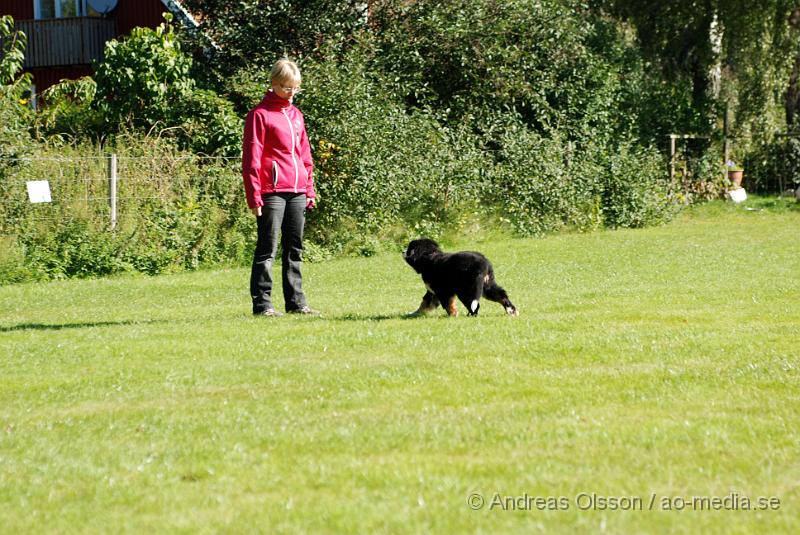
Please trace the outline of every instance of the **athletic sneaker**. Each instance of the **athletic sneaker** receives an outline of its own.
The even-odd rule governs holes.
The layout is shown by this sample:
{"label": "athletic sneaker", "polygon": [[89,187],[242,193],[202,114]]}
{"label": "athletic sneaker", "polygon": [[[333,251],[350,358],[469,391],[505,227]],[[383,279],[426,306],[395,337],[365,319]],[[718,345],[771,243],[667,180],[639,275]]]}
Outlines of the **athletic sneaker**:
{"label": "athletic sneaker", "polygon": [[321,312],[317,311],[306,305],[302,307],[295,309],[287,310],[288,313],[292,314],[315,315],[319,315]]}
{"label": "athletic sneaker", "polygon": [[284,315],[284,314],[278,311],[273,308],[270,308],[254,315],[258,316],[279,317]]}

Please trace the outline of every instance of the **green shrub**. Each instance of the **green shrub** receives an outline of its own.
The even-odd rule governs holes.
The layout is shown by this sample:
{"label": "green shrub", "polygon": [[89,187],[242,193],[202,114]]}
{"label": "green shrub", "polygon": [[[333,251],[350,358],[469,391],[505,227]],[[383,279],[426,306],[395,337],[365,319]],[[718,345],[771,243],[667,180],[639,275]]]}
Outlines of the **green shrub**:
{"label": "green shrub", "polygon": [[675,192],[676,188],[664,178],[665,163],[663,157],[654,149],[641,147],[630,143],[621,145],[614,153],[602,153],[599,162],[600,171],[599,190],[603,218],[605,225],[613,228],[620,227],[631,227],[635,228],[664,223],[673,217],[682,205],[681,197]]}
{"label": "green shrub", "polygon": [[765,193],[779,193],[781,189],[794,188],[800,183],[800,137],[781,137],[769,142],[765,142],[757,145],[744,161],[745,177],[745,185],[748,190]]}
{"label": "green shrub", "polygon": [[122,124],[141,132],[176,139],[180,147],[202,154],[232,156],[240,153],[242,120],[235,112],[232,104],[212,91],[199,89],[191,75],[192,59],[181,50],[181,44],[168,21],[155,29],[137,28],[124,40],[112,40],[106,44],[103,61],[96,66],[97,93],[94,103],[102,123],[100,134],[116,133]]}
{"label": "green shrub", "polygon": [[129,36],[122,40],[112,40],[106,43],[103,62],[96,64],[97,104],[106,122],[112,124],[123,123],[146,129],[159,125],[166,128],[165,119],[173,116],[175,108],[194,88],[194,80],[189,76],[192,60],[182,52],[171,24],[166,23],[153,30],[146,28],[134,28]]}
{"label": "green shrub", "polygon": [[[523,2],[400,2],[388,0],[375,3],[369,30],[327,43],[300,60],[305,90],[296,101],[304,112],[314,158],[318,208],[308,214],[306,259],[315,260],[338,254],[375,255],[420,234],[436,238],[498,226],[528,236],[565,228],[636,227],[664,222],[689,198],[667,181],[664,158],[636,138],[648,139],[671,120],[667,116],[649,131],[644,126],[645,92],[654,79],[644,77],[644,62],[618,25],[556,0],[531,5]],[[247,265],[255,240],[255,220],[245,207],[239,160],[243,114],[262,97],[269,75],[264,69],[237,69],[220,94],[196,87],[191,64],[168,23],[156,30],[138,29],[127,40],[110,43],[105,62],[98,66],[97,87],[89,80],[57,86],[48,94],[48,106],[39,116],[39,131],[46,139],[37,146],[42,156],[101,155],[115,151],[119,156],[119,218],[115,232],[109,232],[104,160],[92,157],[70,165],[48,160],[18,161],[0,187],[9,199],[0,213],[2,228],[17,236],[31,278],[85,276],[131,270],[152,274],[222,263]],[[24,180],[51,176],[56,201],[49,207],[29,207],[24,198]],[[4,109],[12,111],[14,135],[27,134],[26,116],[7,102]],[[11,281],[19,278],[19,254],[0,275]],[[22,150],[31,139],[21,136],[8,145]],[[40,215],[66,224],[41,225]],[[206,159],[200,155],[227,155],[233,158]]]}
{"label": "green shrub", "polygon": [[[5,177],[14,172],[19,163],[17,159],[28,154],[33,146],[29,131],[33,123],[33,113],[29,105],[29,99],[26,95],[32,82],[32,76],[28,73],[20,75],[22,68],[27,40],[25,34],[14,30],[14,22],[12,17],[5,15],[0,17],[0,188]],[[6,199],[5,191],[0,191],[0,198]]]}
{"label": "green shrub", "polygon": [[319,209],[309,216],[309,235],[325,246],[341,251],[347,243],[359,242],[358,250],[375,251],[375,238],[384,239],[393,233],[402,236],[416,224],[427,221],[436,221],[443,227],[479,180],[484,158],[467,132],[462,129],[443,127],[432,114],[423,111],[409,114],[385,89],[385,81],[368,71],[369,44],[362,49],[354,50],[340,62],[309,62],[304,65],[306,92],[299,104],[305,115],[315,158],[315,182],[320,196]]}
{"label": "green shrub", "polygon": [[0,237],[0,284],[10,284],[38,280],[47,278],[45,275],[30,267],[26,262],[25,252],[16,239],[12,237]]}
{"label": "green shrub", "polygon": [[530,235],[556,230],[567,225],[585,226],[590,212],[588,208],[594,192],[591,182],[596,177],[592,171],[573,169],[567,145],[557,138],[543,137],[520,125],[508,129],[500,140],[496,163],[492,173],[493,177],[490,188],[492,203],[505,213],[511,225],[520,233]]}
{"label": "green shrub", "polygon": [[20,231],[19,240],[25,252],[25,263],[33,267],[46,278],[53,279],[106,275],[122,271],[127,267],[121,256],[120,243],[113,234],[92,228],[87,220],[66,218],[55,227],[46,229],[34,227]]}
{"label": "green shrub", "polygon": [[76,80],[63,80],[44,91],[41,97],[41,102],[39,112],[37,116],[37,124],[39,131],[51,141],[60,140],[66,142],[77,139],[97,137],[101,136],[103,132],[103,116],[93,105],[95,101],[97,89],[97,83],[90,77],[83,77]]}
{"label": "green shrub", "polygon": [[241,141],[243,122],[239,115],[235,113],[232,103],[208,90],[195,89],[185,96],[183,100],[176,105],[176,123],[182,128],[177,137],[181,146],[197,154],[228,156],[238,156],[241,152]]}

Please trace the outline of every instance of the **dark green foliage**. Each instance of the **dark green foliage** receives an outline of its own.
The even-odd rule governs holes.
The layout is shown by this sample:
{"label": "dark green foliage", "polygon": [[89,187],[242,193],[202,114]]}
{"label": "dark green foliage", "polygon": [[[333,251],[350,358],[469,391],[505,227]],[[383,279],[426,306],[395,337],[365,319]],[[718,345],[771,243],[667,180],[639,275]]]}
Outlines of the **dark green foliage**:
{"label": "dark green foliage", "polygon": [[29,108],[26,96],[31,76],[26,74],[9,85],[0,85],[0,178],[5,167],[14,167],[19,163],[14,160],[26,154],[31,150],[33,143],[30,134],[30,129],[34,123],[32,110]]}
{"label": "dark green foliage", "polygon": [[[25,34],[14,31],[14,22],[12,17],[5,15],[0,17],[0,158],[16,158],[26,153],[31,140],[28,131],[32,123],[32,113],[28,105],[28,100],[25,95],[31,82],[30,74],[20,75],[24,58],[24,52],[27,41]],[[0,160],[0,181],[5,167],[14,166],[13,162]]]}
{"label": "dark green foliage", "polygon": [[111,274],[123,270],[125,266],[119,242],[113,234],[92,228],[87,220],[73,219],[67,217],[50,229],[30,227],[21,231],[18,239],[25,253],[26,264],[31,268],[31,279],[55,279],[71,277],[85,277]]}
{"label": "dark green foliage", "polygon": [[331,247],[340,248],[351,242],[361,243],[366,238],[432,221],[442,222],[462,204],[487,159],[470,144],[475,142],[456,129],[445,128],[430,114],[423,112],[409,114],[386,90],[384,82],[367,71],[368,51],[360,49],[352,52],[340,63],[327,61],[305,64],[307,92],[300,105],[306,116],[316,162],[315,179],[320,196],[319,211],[311,213],[310,234]]}
{"label": "dark green foliage", "polygon": [[97,65],[95,78],[97,83],[97,105],[107,123],[127,123],[140,128],[151,128],[160,124],[162,129],[167,126],[165,119],[173,115],[173,110],[194,90],[195,82],[189,75],[192,60],[182,52],[171,25],[163,24],[155,30],[135,28],[129,37],[123,40],[113,40],[106,43],[103,62]]}
{"label": "dark green foliage", "polygon": [[232,103],[209,90],[195,89],[175,105],[176,124],[180,126],[180,132],[177,137],[181,146],[199,154],[211,155],[232,156],[238,155],[240,151],[243,122],[239,115],[234,111]]}
{"label": "dark green foliage", "polygon": [[[664,222],[690,200],[718,195],[721,185],[719,149],[713,143],[692,154],[695,169],[678,173],[678,184],[669,183],[663,148],[666,134],[711,132],[721,102],[709,90],[707,75],[717,58],[708,55],[708,16],[699,4],[654,7],[662,22],[644,20],[634,1],[490,1],[379,0],[370,3],[369,19],[362,18],[360,2],[226,2],[190,0],[186,4],[204,11],[203,25],[219,48],[194,39],[179,39],[168,23],[157,30],[136,30],[128,39],[111,43],[94,85],[90,80],[54,88],[47,97],[49,107],[39,115],[36,132],[64,148],[87,138],[129,150],[126,157],[145,157],[140,168],[123,170],[138,180],[120,194],[136,200],[123,207],[117,232],[107,233],[107,213],[60,205],[72,236],[54,240],[55,230],[37,226],[13,247],[22,247],[36,277],[82,276],[128,270],[155,273],[216,263],[246,263],[253,247],[254,220],[245,207],[238,162],[243,116],[264,95],[272,61],[289,52],[301,65],[304,91],[295,101],[304,113],[313,152],[319,204],[308,216],[308,257],[316,259],[340,253],[370,255],[417,235],[440,236],[474,231],[478,224],[528,235],[566,229],[637,227]],[[4,100],[15,135],[28,135],[30,118]],[[757,89],[737,93],[739,106],[766,106]],[[29,220],[27,209],[9,210],[0,221],[20,226]],[[742,80],[757,77],[758,67],[737,65],[734,73]],[[13,261],[0,269],[8,280],[17,280],[20,274]],[[229,155],[233,160],[195,160],[192,154]],[[776,29],[773,48],[789,41]],[[767,161],[789,153],[772,148]],[[13,198],[17,185],[2,184]],[[11,145],[24,147],[24,136]],[[762,174],[775,176],[772,166]]]}
{"label": "dark green foliage", "polygon": [[660,178],[664,170],[664,160],[655,150],[630,143],[622,143],[614,152],[601,154],[598,158],[600,176],[598,192],[601,202],[601,210],[604,224],[610,228],[623,227],[639,228],[663,222],[670,219],[681,208],[681,203],[672,190],[674,186]]}
{"label": "dark green foliage", "polygon": [[595,136],[575,135],[579,138],[599,141],[569,141],[556,130],[540,133],[513,109],[500,114],[490,108],[469,107],[482,118],[466,115],[456,119],[433,114],[432,107],[411,106],[397,95],[397,85],[370,68],[378,55],[370,42],[361,41],[337,61],[329,59],[304,63],[307,91],[300,102],[315,145],[316,179],[321,198],[319,212],[311,214],[310,236],[336,251],[356,242],[355,250],[367,254],[375,250],[374,240],[398,240],[416,234],[438,235],[457,225],[463,214],[478,209],[486,219],[508,225],[523,234],[535,234],[565,227],[640,226],[662,222],[670,217],[678,200],[668,195],[664,160],[653,150],[640,149],[626,139],[613,146],[615,133],[626,130],[617,114],[608,113],[606,126],[592,130],[588,122],[575,121]]}
{"label": "dark green foliage", "polygon": [[[769,141],[774,133],[791,127],[792,116],[796,115],[800,61],[800,12],[794,0],[707,0],[700,2],[652,2],[645,0],[592,0],[592,10],[607,12],[632,25],[642,52],[654,72],[659,85],[650,85],[645,93],[648,104],[644,109],[649,119],[657,121],[660,133],[700,134],[719,133],[725,111],[729,113],[731,133],[740,137],[737,143],[742,151],[757,150],[758,145]],[[661,111],[659,103],[668,103]],[[722,147],[715,147],[718,156]]]}
{"label": "dark green foliage", "polygon": [[44,91],[41,97],[45,104],[41,107],[38,119],[38,127],[47,137],[65,140],[69,140],[93,137],[104,130],[104,115],[93,106],[96,97],[97,85],[91,77],[84,77],[76,80],[63,80]]}
{"label": "dark green foliage", "polygon": [[8,84],[14,81],[22,67],[24,60],[24,53],[27,43],[27,36],[22,32],[15,31],[13,18],[7,14],[0,16],[0,85]]}
{"label": "dark green foliage", "polygon": [[415,2],[378,2],[373,12],[376,35],[381,52],[376,61],[394,83],[394,91],[413,107],[434,107],[455,121],[473,115],[483,122],[486,133],[491,134],[498,115],[513,114],[538,131],[546,132],[573,127],[576,133],[587,114],[596,110],[591,103],[604,97],[603,86],[616,83],[612,77],[591,72],[603,62],[588,49],[586,39],[593,29],[588,22],[570,12],[569,6],[562,2],[495,2],[490,0],[446,2],[422,0]]}
{"label": "dark green foliage", "polygon": [[744,167],[746,171],[745,184],[749,190],[764,192],[770,192],[781,191],[789,188],[794,189],[800,186],[800,137],[781,137],[772,142],[759,145],[744,162]]}
{"label": "dark green foliage", "polygon": [[211,91],[199,89],[190,74],[192,59],[184,53],[171,25],[167,22],[156,29],[136,28],[129,37],[121,41],[113,40],[106,44],[104,61],[98,65],[96,74],[97,90],[95,106],[104,124],[103,133],[116,131],[120,125],[127,125],[144,133],[175,138],[180,146],[202,154],[235,155],[239,153],[242,121],[234,111],[232,104]]}
{"label": "dark green foliage", "polygon": [[[306,0],[302,2],[294,2],[286,0],[266,1],[253,0],[234,2],[227,0],[185,0],[186,7],[201,15],[200,34],[190,41],[198,48],[205,48],[208,61],[206,65],[212,72],[205,71],[201,77],[214,79],[214,74],[226,78],[242,68],[254,69],[270,67],[276,58],[284,55],[303,56],[313,52],[317,47],[342,40],[364,26],[366,2],[355,0]],[[209,47],[208,39],[216,43],[215,47]]]}

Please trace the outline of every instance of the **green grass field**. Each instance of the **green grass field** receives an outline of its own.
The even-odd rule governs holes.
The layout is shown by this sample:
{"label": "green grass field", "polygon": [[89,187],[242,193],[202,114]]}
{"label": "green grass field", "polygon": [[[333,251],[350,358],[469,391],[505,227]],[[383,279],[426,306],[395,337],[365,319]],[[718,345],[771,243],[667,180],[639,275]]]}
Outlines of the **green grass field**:
{"label": "green grass field", "polygon": [[499,305],[484,301],[479,318],[447,318],[442,311],[420,320],[401,317],[417,307],[425,288],[399,254],[305,265],[306,291],[321,317],[251,318],[245,269],[220,270],[156,277],[129,277],[0,287],[0,531],[8,533],[249,533],[508,533],[555,532],[800,533],[800,212],[788,203],[760,200],[746,208],[715,204],[685,212],[677,221],[659,228],[448,244],[485,251],[522,315],[508,318]]}

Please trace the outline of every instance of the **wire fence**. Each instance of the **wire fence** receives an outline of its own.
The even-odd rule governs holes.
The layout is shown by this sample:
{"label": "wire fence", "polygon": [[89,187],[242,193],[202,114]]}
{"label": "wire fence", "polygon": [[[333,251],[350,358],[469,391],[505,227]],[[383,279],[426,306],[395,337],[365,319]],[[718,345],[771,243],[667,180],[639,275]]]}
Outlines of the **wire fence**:
{"label": "wire fence", "polygon": [[[234,197],[242,198],[241,191],[240,158],[223,157],[175,156],[164,154],[154,156],[107,155],[67,157],[34,157],[0,158],[0,235],[13,235],[30,225],[57,225],[70,218],[81,218],[97,227],[113,229],[117,223],[140,217],[145,205],[151,212],[159,207],[165,210],[212,202],[227,206],[234,204]],[[46,181],[50,191],[50,202],[31,202],[28,193],[28,182]]]}

